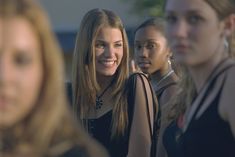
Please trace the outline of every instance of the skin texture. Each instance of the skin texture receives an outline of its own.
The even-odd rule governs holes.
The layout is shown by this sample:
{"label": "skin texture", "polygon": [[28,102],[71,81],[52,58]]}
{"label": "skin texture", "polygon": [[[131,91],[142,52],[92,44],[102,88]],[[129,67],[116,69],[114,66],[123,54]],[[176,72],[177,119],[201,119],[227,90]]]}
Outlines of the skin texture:
{"label": "skin texture", "polygon": [[166,48],[167,43],[166,39],[161,32],[160,32],[153,26],[148,26],[138,30],[135,35],[135,58],[136,64],[140,67],[143,72],[148,74],[152,74],[157,71],[164,71],[164,72],[168,70],[168,64],[169,52]]}
{"label": "skin texture", "polygon": [[25,19],[21,18],[14,18],[3,21],[1,18],[0,20],[0,32],[3,36],[0,39],[0,116],[1,114],[0,123],[0,129],[11,127],[25,118],[35,106],[39,95],[43,77],[43,69],[39,42],[33,29],[31,25]]}
{"label": "skin texture", "polygon": [[99,32],[95,42],[96,62],[96,71],[98,75],[109,76],[110,76],[114,75],[118,67],[119,66],[123,56],[123,49],[122,34],[120,30],[116,28],[107,27],[103,27]]}
{"label": "skin texture", "polygon": [[224,36],[223,31],[223,23],[219,22],[215,12],[204,0],[189,0],[191,1],[183,0],[168,0],[166,7],[166,13],[167,25],[166,30],[167,36],[169,40],[169,44],[173,51],[176,60],[189,66],[198,66],[205,63],[219,53],[222,53],[223,47],[224,46],[222,41]]}
{"label": "skin texture", "polygon": [[173,52],[176,61],[187,66],[194,81],[198,92],[201,89],[207,78],[216,65],[222,60],[226,57],[227,53],[225,53],[224,41],[226,36],[225,35],[225,23],[219,20],[215,11],[203,0],[168,0],[165,8],[166,12],[167,25],[166,29],[166,33],[169,40],[169,44]]}

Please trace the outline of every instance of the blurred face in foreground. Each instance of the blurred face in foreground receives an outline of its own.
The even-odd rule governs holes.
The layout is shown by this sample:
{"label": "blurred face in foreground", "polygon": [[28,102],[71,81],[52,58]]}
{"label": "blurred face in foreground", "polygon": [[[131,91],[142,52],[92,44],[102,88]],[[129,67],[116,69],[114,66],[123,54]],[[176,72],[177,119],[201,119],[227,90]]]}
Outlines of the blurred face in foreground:
{"label": "blurred face in foreground", "polygon": [[8,128],[20,122],[29,115],[31,111],[37,103],[40,93],[42,84],[43,76],[42,54],[39,41],[36,35],[35,31],[28,21],[23,18],[19,17],[14,17],[16,18],[0,19],[0,32],[1,36],[0,41],[0,129]]}
{"label": "blurred face in foreground", "polygon": [[191,67],[199,66],[205,64],[220,53],[224,53],[224,21],[220,20],[219,19],[214,9],[204,0],[167,0],[165,8],[165,14],[167,22],[166,31],[170,46],[176,61],[177,61]]}

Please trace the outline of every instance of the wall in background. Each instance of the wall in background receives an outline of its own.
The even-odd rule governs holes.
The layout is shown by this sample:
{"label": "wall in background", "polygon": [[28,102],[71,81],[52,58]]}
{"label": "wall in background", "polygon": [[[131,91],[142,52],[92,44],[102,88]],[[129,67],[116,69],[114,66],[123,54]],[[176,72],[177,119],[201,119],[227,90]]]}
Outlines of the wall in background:
{"label": "wall in background", "polygon": [[82,18],[86,12],[94,8],[102,8],[111,10],[118,14],[121,18],[126,27],[134,27],[143,17],[133,14],[130,13],[131,8],[131,4],[129,2],[125,2],[120,0],[39,0],[39,1],[47,11],[51,19],[54,30],[58,31],[63,30],[63,31],[67,30],[71,31],[72,30],[77,30],[78,27]]}
{"label": "wall in background", "polygon": [[130,43],[132,43],[133,38],[132,33],[133,28],[137,26],[141,22],[143,21],[144,17],[131,13],[130,12],[132,6],[129,2],[125,2],[121,0],[38,0],[47,12],[51,22],[52,27],[56,34],[58,38],[60,44],[63,49],[64,53],[65,64],[66,74],[66,80],[69,81],[71,80],[72,58],[76,35],[78,29],[81,21],[84,15],[90,10],[94,8],[101,8],[108,9],[113,11],[120,16],[126,28]]}

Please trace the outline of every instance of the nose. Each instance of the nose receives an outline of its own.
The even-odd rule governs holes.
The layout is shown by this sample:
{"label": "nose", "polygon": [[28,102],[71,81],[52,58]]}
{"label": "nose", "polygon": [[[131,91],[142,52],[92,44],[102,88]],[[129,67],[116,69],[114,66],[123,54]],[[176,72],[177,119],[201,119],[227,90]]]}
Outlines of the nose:
{"label": "nose", "polygon": [[139,56],[138,54],[138,56],[142,58],[147,58],[148,57],[148,53],[145,47],[144,46],[139,50],[138,51]]}
{"label": "nose", "polygon": [[108,58],[112,58],[115,53],[115,48],[112,46],[107,46],[105,49],[104,56]]}

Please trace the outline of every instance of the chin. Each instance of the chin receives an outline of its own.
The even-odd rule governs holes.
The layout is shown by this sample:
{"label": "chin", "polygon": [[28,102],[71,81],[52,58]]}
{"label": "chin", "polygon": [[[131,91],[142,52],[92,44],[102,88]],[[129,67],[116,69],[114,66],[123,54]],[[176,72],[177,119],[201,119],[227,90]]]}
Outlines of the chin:
{"label": "chin", "polygon": [[115,70],[114,72],[109,71],[111,72],[107,72],[103,71],[104,72],[100,72],[99,74],[105,76],[109,77],[107,76],[113,76],[115,74]]}
{"label": "chin", "polygon": [[6,120],[6,118],[4,118],[0,120],[0,130],[4,130],[12,127],[15,123],[11,122],[13,121]]}
{"label": "chin", "polygon": [[144,73],[149,73],[149,69],[147,68],[140,68],[140,70]]}

